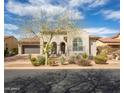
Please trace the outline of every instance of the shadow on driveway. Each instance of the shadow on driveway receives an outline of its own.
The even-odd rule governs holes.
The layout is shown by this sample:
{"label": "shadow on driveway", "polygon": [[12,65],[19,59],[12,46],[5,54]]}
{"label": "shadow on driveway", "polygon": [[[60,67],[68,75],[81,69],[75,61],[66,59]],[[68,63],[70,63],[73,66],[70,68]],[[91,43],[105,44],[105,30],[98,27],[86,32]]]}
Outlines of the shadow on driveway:
{"label": "shadow on driveway", "polygon": [[28,57],[28,55],[17,55],[10,57],[6,57],[4,58],[4,62],[10,62],[23,61],[29,60]]}

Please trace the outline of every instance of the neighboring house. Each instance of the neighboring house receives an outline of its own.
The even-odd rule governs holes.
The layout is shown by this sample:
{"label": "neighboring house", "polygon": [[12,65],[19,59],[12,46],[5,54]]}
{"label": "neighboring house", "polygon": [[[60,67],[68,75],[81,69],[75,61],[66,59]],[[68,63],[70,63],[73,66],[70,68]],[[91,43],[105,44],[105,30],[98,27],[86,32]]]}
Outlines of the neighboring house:
{"label": "neighboring house", "polygon": [[[86,32],[84,31],[77,31],[69,32],[65,32],[63,31],[62,33],[58,33],[54,35],[51,41],[52,45],[53,43],[54,50],[50,52],[53,54],[60,55],[62,54],[69,55],[86,53],[91,56],[95,56],[96,54],[96,41],[98,38],[99,37],[91,36]],[[18,50],[19,54],[43,54],[43,47],[48,40],[49,34],[45,34],[47,35],[45,36],[44,37],[45,42],[43,42],[42,38],[35,38],[37,37],[29,38],[24,38],[19,41],[19,47],[18,45],[19,52]]]}
{"label": "neighboring house", "polygon": [[96,42],[97,44],[97,46],[109,46],[113,48],[120,48],[120,33],[112,37],[106,38],[101,38]]}
{"label": "neighboring house", "polygon": [[7,49],[10,51],[11,50],[15,48],[18,48],[18,40],[13,36],[4,36],[4,50]]}

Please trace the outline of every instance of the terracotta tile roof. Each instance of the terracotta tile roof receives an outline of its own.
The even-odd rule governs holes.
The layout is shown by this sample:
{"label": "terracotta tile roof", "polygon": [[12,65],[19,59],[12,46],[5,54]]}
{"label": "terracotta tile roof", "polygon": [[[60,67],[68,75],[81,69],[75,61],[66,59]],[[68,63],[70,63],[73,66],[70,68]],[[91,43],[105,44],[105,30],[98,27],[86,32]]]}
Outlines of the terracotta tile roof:
{"label": "terracotta tile roof", "polygon": [[102,38],[98,40],[105,43],[120,43],[120,39],[107,38]]}
{"label": "terracotta tile roof", "polygon": [[40,43],[40,38],[33,37],[31,38],[24,38],[19,41],[21,43]]}

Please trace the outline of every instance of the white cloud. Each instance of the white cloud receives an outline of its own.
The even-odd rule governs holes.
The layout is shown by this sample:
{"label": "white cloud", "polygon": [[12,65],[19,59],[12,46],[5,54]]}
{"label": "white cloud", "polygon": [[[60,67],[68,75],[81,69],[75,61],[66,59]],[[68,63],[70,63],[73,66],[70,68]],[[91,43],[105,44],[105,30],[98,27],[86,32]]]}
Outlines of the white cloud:
{"label": "white cloud", "polygon": [[110,0],[70,0],[69,4],[71,5],[69,6],[79,6],[85,4],[87,4],[88,7],[92,7],[92,8],[104,5]]}
{"label": "white cloud", "polygon": [[77,19],[77,20],[80,19],[84,19],[84,15],[83,15],[79,12],[77,11],[79,10],[73,10],[69,9],[71,10],[66,10],[64,14],[63,13],[63,17],[65,14],[66,16],[67,17],[74,20]]}
{"label": "white cloud", "polygon": [[92,3],[88,6],[91,7],[95,7],[104,5],[109,1],[107,0],[92,0]]}
{"label": "white cloud", "polygon": [[25,16],[40,17],[45,14],[48,17],[52,17],[57,15],[61,15],[65,13],[66,12],[68,12],[68,17],[70,17],[72,19],[76,20],[80,19],[84,19],[84,14],[75,7],[76,6],[80,6],[87,5],[87,8],[93,8],[104,5],[110,0],[67,0],[68,4],[64,5],[62,4],[63,2],[57,5],[55,5],[51,4],[51,1],[53,0],[36,0],[38,1],[33,0],[29,0],[29,3],[28,4],[26,3],[17,2],[13,0],[9,0],[7,6],[7,10],[12,13],[15,14],[19,15],[20,16]]}
{"label": "white cloud", "polygon": [[45,4],[49,3],[49,0],[36,0],[38,1],[32,0],[30,0],[28,1],[34,5],[38,5]]}
{"label": "white cloud", "polygon": [[105,27],[97,27],[95,28],[84,28],[84,30],[85,30],[91,34],[91,35],[102,36],[106,36],[115,34],[119,32],[119,30],[107,28]]}
{"label": "white cloud", "polygon": [[5,30],[15,30],[19,29],[18,26],[11,24],[4,24]]}
{"label": "white cloud", "polygon": [[51,17],[62,14],[65,12],[70,12],[70,10],[72,15],[68,16],[71,17],[73,18],[71,19],[79,19],[83,18],[83,15],[81,15],[81,12],[73,8],[68,8],[68,6],[65,6],[65,7],[61,5],[53,5],[49,3],[49,0],[45,1],[46,0],[38,0],[37,2],[33,0],[29,0],[30,4],[24,4],[17,2],[13,1],[9,1],[7,5],[7,8],[9,12],[22,16],[28,16],[37,17],[41,17],[42,15],[42,13],[46,15],[47,17]]}
{"label": "white cloud", "polygon": [[7,5],[7,8],[9,12],[22,16],[30,15],[33,16],[39,16],[40,15],[40,11],[39,7],[30,5],[28,4],[23,4],[12,1],[9,1]]}
{"label": "white cloud", "polygon": [[106,19],[119,20],[120,18],[120,11],[108,10],[104,10],[100,12],[102,13],[102,14],[105,18]]}

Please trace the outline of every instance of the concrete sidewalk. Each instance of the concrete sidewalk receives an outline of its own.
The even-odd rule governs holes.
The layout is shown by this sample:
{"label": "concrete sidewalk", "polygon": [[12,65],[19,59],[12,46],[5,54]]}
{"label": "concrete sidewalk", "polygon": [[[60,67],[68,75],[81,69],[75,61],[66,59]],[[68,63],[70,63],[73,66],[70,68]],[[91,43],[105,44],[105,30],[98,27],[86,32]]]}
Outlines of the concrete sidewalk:
{"label": "concrete sidewalk", "polygon": [[93,62],[92,61],[92,66],[80,66],[76,64],[61,65],[57,66],[43,66],[45,65],[38,66],[34,66],[29,62],[17,62],[9,63],[11,62],[5,63],[5,69],[120,69],[120,62],[114,62],[110,60],[109,59],[108,64],[96,64]]}
{"label": "concrete sidewalk", "polygon": [[90,67],[92,66],[88,67],[59,67],[61,66],[57,67],[51,67],[47,66],[49,67],[6,67],[3,69],[21,69],[19,70],[23,69],[21,70],[26,69],[52,69],[50,70],[54,69],[52,70],[57,69],[120,69],[120,67],[92,67],[94,66]]}

